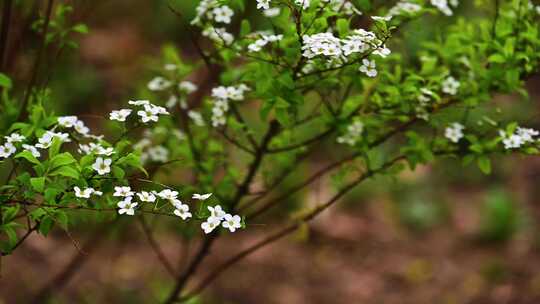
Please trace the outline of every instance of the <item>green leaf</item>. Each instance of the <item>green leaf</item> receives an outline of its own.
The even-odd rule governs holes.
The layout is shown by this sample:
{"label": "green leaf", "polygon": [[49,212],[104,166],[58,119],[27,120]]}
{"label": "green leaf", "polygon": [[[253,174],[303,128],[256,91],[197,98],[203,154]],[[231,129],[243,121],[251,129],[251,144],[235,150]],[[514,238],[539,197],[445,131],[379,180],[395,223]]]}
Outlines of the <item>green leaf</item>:
{"label": "green leaf", "polygon": [[40,164],[39,160],[35,157],[33,156],[31,152],[27,151],[24,151],[19,153],[13,158],[23,158],[30,162],[31,163],[38,165]]}
{"label": "green leaf", "polygon": [[12,82],[10,78],[6,75],[2,73],[0,73],[0,87],[3,87],[8,89],[12,88]]}
{"label": "green leaf", "polygon": [[59,176],[69,177],[73,179],[79,179],[80,175],[79,171],[77,170],[72,166],[63,166],[56,169],[49,174],[51,176],[56,176],[61,175]]}
{"label": "green leaf", "polygon": [[490,174],[491,172],[491,163],[490,159],[486,156],[482,156],[477,159],[477,164],[480,170],[485,174]]}
{"label": "green leaf", "polygon": [[59,152],[62,144],[63,143],[59,138],[55,137],[54,137],[51,145],[49,148],[49,159],[53,159]]}
{"label": "green leaf", "polygon": [[76,25],[71,29],[74,31],[82,34],[86,34],[90,31],[89,30],[87,26],[87,25],[81,23]]}
{"label": "green leaf", "polygon": [[45,183],[45,177],[35,177],[30,179],[30,183],[34,190],[38,192],[42,192],[44,191]]}
{"label": "green leaf", "polygon": [[72,164],[76,162],[75,158],[68,152],[64,152],[64,153],[59,154],[54,157],[50,160],[49,167],[50,170],[52,170],[58,167],[59,167]]}

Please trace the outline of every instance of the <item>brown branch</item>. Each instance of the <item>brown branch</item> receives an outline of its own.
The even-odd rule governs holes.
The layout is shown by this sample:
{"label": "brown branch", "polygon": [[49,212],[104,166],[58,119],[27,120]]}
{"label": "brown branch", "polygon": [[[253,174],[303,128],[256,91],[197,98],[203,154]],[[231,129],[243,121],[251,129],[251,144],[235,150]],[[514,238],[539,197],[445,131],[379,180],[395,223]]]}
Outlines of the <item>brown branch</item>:
{"label": "brown branch", "polygon": [[311,220],[338,201],[342,197],[366,179],[387,169],[405,158],[405,156],[401,155],[387,162],[378,169],[366,172],[352,182],[348,184],[343,188],[328,201],[312,210],[312,211],[295,222],[263,239],[226,260],[207,275],[184,297],[180,300],[186,300],[201,292],[222,273],[236,263],[252,253],[280,239],[293,232],[306,222]]}
{"label": "brown branch", "polygon": [[54,0],[48,0],[46,11],[44,24],[43,25],[41,41],[33,68],[31,78],[25,93],[23,101],[17,120],[18,121],[24,120],[28,114],[27,108],[30,98],[33,89],[36,84],[39,70],[43,59],[43,54],[45,51],[47,40],[47,35],[51,18],[52,11]]}
{"label": "brown branch", "polygon": [[175,277],[176,272],[174,268],[155,239],[152,232],[145,219],[144,216],[139,216],[138,218],[141,225],[143,231],[150,245],[157,257],[170,276]]}

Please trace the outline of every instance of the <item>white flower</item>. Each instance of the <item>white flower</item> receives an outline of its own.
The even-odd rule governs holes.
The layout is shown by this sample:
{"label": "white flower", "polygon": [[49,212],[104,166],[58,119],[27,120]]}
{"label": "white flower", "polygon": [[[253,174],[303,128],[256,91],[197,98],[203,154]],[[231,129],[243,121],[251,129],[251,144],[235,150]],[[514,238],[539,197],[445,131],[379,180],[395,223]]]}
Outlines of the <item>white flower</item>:
{"label": "white flower", "polygon": [[114,191],[113,196],[118,197],[126,197],[133,196],[134,194],[134,193],[129,186],[116,186],[114,187],[115,193]]}
{"label": "white flower", "polygon": [[376,21],[383,21],[387,22],[391,20],[392,18],[391,14],[390,16],[371,16],[372,19]]}
{"label": "white flower", "polygon": [[275,7],[273,8],[265,9],[263,12],[263,14],[265,17],[272,18],[280,15],[281,9],[279,7]]}
{"label": "white flower", "polygon": [[57,120],[59,125],[66,128],[71,128],[75,125],[78,120],[77,116],[61,116],[63,117],[58,117],[58,119]]}
{"label": "white flower", "polygon": [[138,193],[137,194],[138,198],[139,196],[140,201],[145,202],[155,202],[156,198],[156,196],[151,192],[142,191]]}
{"label": "white flower", "polygon": [[121,121],[119,122],[124,122],[129,115],[131,114],[132,110],[130,109],[119,109],[121,110],[116,110],[112,111],[109,115],[109,119],[112,120]]}
{"label": "white flower", "polygon": [[111,170],[110,166],[112,162],[112,161],[110,158],[104,159],[100,157],[98,157],[92,167],[99,175],[103,175],[109,173]]}
{"label": "white flower", "polygon": [[75,196],[79,198],[90,198],[91,194],[95,191],[94,190],[93,188],[86,188],[83,190],[77,186],[74,187]]}
{"label": "white flower", "polygon": [[75,131],[82,135],[87,135],[90,131],[90,129],[85,125],[83,121],[79,120],[75,122],[74,127]]}
{"label": "white flower", "polygon": [[13,143],[25,141],[26,137],[17,133],[13,133],[8,136],[5,136],[5,140],[6,139],[8,143]]}
{"label": "white flower", "polygon": [[500,130],[499,133],[502,139],[503,139],[503,143],[506,149],[515,149],[519,148],[523,145],[528,143],[532,143],[536,141],[535,137],[540,135],[540,132],[534,129],[518,127],[514,133],[509,136],[504,131]]}
{"label": "white flower", "polygon": [[130,100],[129,99],[128,104],[138,106],[150,105],[150,104],[149,100]]}
{"label": "white flower", "polygon": [[307,58],[310,59],[315,57],[321,55],[328,57],[338,58],[342,55],[341,40],[335,36],[331,33],[325,32],[327,33],[320,33],[312,35],[305,35],[302,37],[304,46],[302,48],[303,52],[302,55]]}
{"label": "white flower", "polygon": [[217,43],[222,43],[226,45],[230,45],[234,40],[234,36],[230,33],[227,32],[224,28],[220,28],[208,27],[202,33],[203,36],[207,37],[213,41]]}
{"label": "white flower", "polygon": [[173,191],[169,189],[165,189],[158,193],[157,194],[158,196],[163,199],[168,200],[172,202],[176,200],[179,193],[177,191]]}
{"label": "white flower", "polygon": [[185,220],[192,217],[192,215],[189,211],[189,206],[185,204],[183,204],[179,201],[176,201],[174,204],[175,209],[173,213],[177,216],[183,218],[181,219]]}
{"label": "white flower", "polygon": [[396,5],[389,10],[388,14],[389,16],[393,16],[405,14],[412,14],[417,12],[421,10],[422,8],[423,7],[415,3],[405,2],[407,1],[402,1],[397,3],[396,4]]}
{"label": "white flower", "polygon": [[147,152],[151,160],[155,162],[167,162],[169,157],[169,150],[166,148],[162,146],[157,146],[149,148]]}
{"label": "white flower", "polygon": [[186,114],[193,120],[193,121],[195,125],[200,126],[204,126],[205,124],[201,114],[198,112],[191,110]]}
{"label": "white flower", "polygon": [[40,148],[45,149],[50,147],[54,138],[58,138],[60,141],[65,142],[70,142],[69,135],[66,133],[56,133],[52,131],[46,131],[38,140],[39,144],[36,144],[36,147]]}
{"label": "white flower", "polygon": [[186,94],[190,94],[194,92],[198,89],[198,86],[193,83],[189,81],[183,81],[179,83],[179,87],[178,85],[180,91],[186,93]]}
{"label": "white flower", "polygon": [[445,130],[445,137],[454,143],[458,143],[460,139],[464,137],[463,131],[465,128],[462,124],[455,122],[448,126]]}
{"label": "white flower", "polygon": [[196,193],[192,195],[192,199],[201,200],[205,200],[209,198],[212,194],[213,193],[201,194]]}
{"label": "white flower", "polygon": [[215,218],[221,221],[225,215],[226,213],[223,211],[221,206],[219,205],[215,205],[217,206],[209,206],[207,207],[210,212],[210,218]]}
{"label": "white flower", "polygon": [[22,146],[25,151],[27,151],[31,153],[34,157],[39,158],[41,155],[37,148],[31,145],[23,144]]}
{"label": "white flower", "polygon": [[448,1],[446,0],[431,0],[431,4],[436,7],[444,14],[448,16],[452,16],[454,14],[448,5]]}
{"label": "white flower", "polygon": [[271,0],[257,0],[257,9],[260,9],[267,10],[271,7],[269,7]]}
{"label": "white flower", "polygon": [[364,63],[362,65],[359,69],[360,71],[370,77],[376,77],[377,75],[376,65],[375,61],[371,60],[371,61],[367,59],[363,59],[362,63]]}
{"label": "white flower", "polygon": [[172,85],[172,82],[162,77],[159,76],[154,78],[148,83],[147,88],[152,91],[157,91],[164,90],[168,88]]}
{"label": "white flower", "polygon": [[220,225],[220,220],[215,218],[208,218],[206,222],[201,223],[201,227],[205,233],[206,234],[207,234],[211,233],[214,229]]}
{"label": "white flower", "polygon": [[242,227],[241,222],[241,218],[239,215],[235,215],[233,216],[230,214],[226,214],[223,219],[222,226],[227,229],[229,229],[230,232],[235,232],[236,230],[237,229]]}
{"label": "white flower", "polygon": [[214,16],[214,20],[217,22],[228,24],[231,22],[231,18],[234,14],[234,11],[229,7],[225,5],[224,6],[213,8],[212,12]]}
{"label": "white flower", "polygon": [[126,197],[125,199],[117,203],[117,205],[119,208],[118,213],[121,214],[126,214],[131,216],[134,215],[135,210],[134,210],[138,203],[134,202],[130,202],[132,201],[132,197]]}
{"label": "white flower", "polygon": [[347,144],[351,146],[354,146],[361,138],[364,128],[364,124],[360,121],[356,120],[358,121],[355,121],[347,127],[347,132],[343,135],[337,138],[337,142],[341,144]]}
{"label": "white flower", "polygon": [[157,122],[158,120],[158,116],[159,112],[158,108],[154,107],[150,105],[145,105],[143,110],[138,111],[137,114],[141,117],[141,121],[144,123],[151,121]]}
{"label": "white flower", "polygon": [[17,151],[16,150],[16,149],[12,143],[11,143],[8,142],[3,145],[0,145],[0,158],[7,158]]}
{"label": "white flower", "polygon": [[442,86],[442,91],[447,94],[451,95],[455,95],[457,94],[460,87],[460,82],[457,81],[454,77],[450,76],[443,81]]}
{"label": "white flower", "polygon": [[295,4],[297,5],[301,5],[304,10],[309,8],[310,4],[310,0],[295,0]]}
{"label": "white flower", "polygon": [[100,145],[99,144],[95,151],[97,155],[101,155],[110,156],[115,153],[114,148],[112,147],[105,148]]}

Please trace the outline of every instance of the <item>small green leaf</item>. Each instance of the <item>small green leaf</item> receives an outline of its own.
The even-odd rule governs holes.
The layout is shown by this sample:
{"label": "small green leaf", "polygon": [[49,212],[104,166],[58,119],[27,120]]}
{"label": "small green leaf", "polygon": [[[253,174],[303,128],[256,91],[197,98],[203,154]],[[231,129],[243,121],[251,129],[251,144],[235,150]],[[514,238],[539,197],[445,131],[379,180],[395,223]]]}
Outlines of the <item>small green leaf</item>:
{"label": "small green leaf", "polygon": [[10,78],[6,75],[2,73],[0,73],[0,87],[3,87],[9,89],[12,87],[12,82]]}
{"label": "small green leaf", "polygon": [[61,175],[59,176],[69,177],[73,179],[79,179],[80,175],[79,171],[74,168],[75,167],[69,166],[63,166],[56,169],[49,174],[51,176],[56,176]]}
{"label": "small green leaf", "polygon": [[30,179],[30,183],[34,190],[38,192],[42,192],[44,191],[45,183],[45,177],[35,177]]}
{"label": "small green leaf", "polygon": [[49,165],[49,169],[52,170],[58,167],[59,167],[72,164],[76,162],[74,158],[69,152],[65,152],[57,155],[51,159]]}
{"label": "small green leaf", "polygon": [[480,170],[485,174],[490,174],[491,172],[491,163],[490,159],[486,156],[482,156],[477,159],[477,164]]}
{"label": "small green leaf", "polygon": [[27,151],[24,151],[19,153],[14,157],[17,158],[23,158],[30,162],[31,163],[38,165],[40,164],[39,160],[35,157],[33,156],[31,152]]}

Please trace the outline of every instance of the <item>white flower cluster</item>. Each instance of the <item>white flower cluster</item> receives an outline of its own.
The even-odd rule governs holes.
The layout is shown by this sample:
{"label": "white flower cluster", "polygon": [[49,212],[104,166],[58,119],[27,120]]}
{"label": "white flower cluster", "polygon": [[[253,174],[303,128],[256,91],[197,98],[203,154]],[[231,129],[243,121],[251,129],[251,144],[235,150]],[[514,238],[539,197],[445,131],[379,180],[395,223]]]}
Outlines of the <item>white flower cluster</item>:
{"label": "white flower cluster", "polygon": [[187,107],[186,99],[185,99],[187,95],[189,95],[197,91],[199,87],[195,84],[189,81],[181,81],[178,86],[178,90],[180,94],[181,92],[180,101],[175,95],[171,95],[166,103],[166,107],[170,109],[177,105],[178,102],[180,102],[180,106],[182,109],[186,109]]}
{"label": "white flower cluster", "polygon": [[422,8],[422,6],[418,4],[409,2],[407,1],[400,1],[389,10],[388,15],[389,16],[396,16],[406,14],[413,14],[420,11]]}
{"label": "white flower cluster", "polygon": [[235,232],[237,229],[242,227],[241,222],[241,217],[238,215],[233,215],[225,213],[220,205],[214,206],[208,206],[208,210],[210,211],[210,215],[205,222],[201,223],[201,227],[206,234],[210,234],[213,230],[221,225],[224,228],[229,229],[230,232]]}
{"label": "white flower cluster", "polygon": [[328,3],[332,9],[336,12],[342,12],[347,15],[351,15],[355,14],[362,15],[361,11],[358,10],[350,0],[323,0],[320,2],[327,3]]}
{"label": "white flower cluster", "polygon": [[430,102],[433,98],[435,94],[434,92],[426,88],[422,88],[420,89],[420,93],[418,96],[418,105],[415,109],[417,113],[417,117],[426,121],[429,119],[429,114],[427,110],[426,109],[429,105]]}
{"label": "white flower cluster", "polygon": [[443,81],[442,86],[442,91],[447,94],[451,95],[455,95],[457,94],[461,84],[454,77],[450,76]]}
{"label": "white flower cluster", "polygon": [[309,59],[312,59],[318,56],[322,56],[328,59],[329,62],[336,61],[341,61],[346,62],[348,56],[358,53],[364,53],[370,51],[374,54],[383,57],[388,56],[391,52],[376,35],[372,32],[361,29],[357,29],[350,35],[343,39],[337,38],[331,33],[320,33],[312,35],[303,35],[303,56]]}
{"label": "white flower cluster", "polygon": [[217,127],[221,126],[226,124],[226,115],[229,109],[229,101],[240,101],[244,99],[244,93],[250,90],[250,88],[244,84],[241,84],[235,87],[233,86],[226,87],[222,86],[212,89],[212,116],[211,118],[212,122],[212,126]]}
{"label": "white flower cluster", "polygon": [[158,198],[170,202],[174,208],[173,214],[185,220],[192,217],[192,215],[189,211],[189,207],[187,204],[183,204],[178,198],[178,192],[169,189],[165,189],[159,192],[153,191],[149,192],[145,191],[137,192],[132,191],[131,187],[127,186],[122,186],[118,187],[115,187],[114,197],[123,197],[123,199],[117,203],[118,211],[119,214],[135,215],[135,209],[139,204],[133,201],[136,194],[140,202],[152,203],[157,202]]}
{"label": "white flower cluster", "polygon": [[107,147],[107,148],[98,143],[91,142],[87,144],[79,144],[79,148],[78,151],[80,154],[87,154],[85,155],[92,154],[92,153],[98,155],[110,156],[115,153],[114,148],[110,147]]}
{"label": "white flower cluster", "polygon": [[294,3],[297,5],[303,7],[301,8],[305,10],[308,9],[310,6],[310,0],[294,0]]}
{"label": "white flower cluster", "polygon": [[151,81],[147,84],[147,88],[152,91],[161,91],[170,88],[173,84],[173,83],[165,78],[160,76],[157,76],[150,80]]}
{"label": "white flower cluster", "polygon": [[347,127],[347,132],[343,135],[337,138],[337,142],[341,144],[347,144],[351,146],[354,146],[361,138],[364,128],[364,124],[360,121],[357,120],[351,124]]}
{"label": "white flower cluster", "polygon": [[160,137],[168,138],[169,134],[173,136],[180,141],[186,139],[185,135],[182,131],[178,129],[174,129],[170,130],[164,127],[159,126],[152,129],[153,130],[148,129],[143,132],[143,138],[133,145],[133,148],[141,151],[140,161],[144,164],[149,160],[153,162],[159,162],[164,163],[169,160],[170,151],[165,146],[161,145],[153,145],[153,139]]}
{"label": "white flower cluster", "polygon": [[458,143],[464,136],[463,131],[465,128],[462,124],[455,122],[448,126],[445,130],[445,137],[454,143]]}
{"label": "white flower cluster", "polygon": [[[52,144],[55,138],[64,143],[72,141],[69,133],[57,132],[56,133],[55,128],[74,129],[76,133],[83,136],[83,138],[87,138],[101,140],[103,136],[98,136],[90,134],[90,129],[86,127],[83,121],[79,120],[77,116],[62,116],[57,118],[57,124],[53,129],[45,131],[37,140],[37,142],[33,145],[23,143],[26,139],[26,137],[17,133],[13,133],[9,136],[5,136],[6,142],[4,145],[0,145],[0,158],[7,158],[17,152],[16,144],[21,143],[21,147],[23,151],[27,151],[37,158],[41,156],[39,149],[48,149]],[[103,155],[110,151],[104,148],[99,150]]]}
{"label": "white flower cluster", "polygon": [[444,14],[448,16],[452,16],[453,14],[451,7],[456,7],[460,4],[458,0],[431,0],[431,4]]}
{"label": "white flower cluster", "polygon": [[[141,107],[142,105],[143,109],[136,112],[139,117],[142,123],[157,122],[159,118],[158,115],[169,115],[169,113],[165,108],[151,103],[147,100],[130,100],[128,103],[131,105]],[[132,109],[121,109],[112,111],[109,115],[109,119],[117,121],[122,122],[126,121],[127,117],[132,113]]]}
{"label": "white flower cluster", "polygon": [[518,127],[514,133],[509,135],[504,131],[500,129],[499,134],[503,140],[503,142],[505,149],[516,149],[528,143],[533,143],[538,140],[534,138],[540,135],[540,132],[530,128],[526,128]]}
{"label": "white flower cluster", "polygon": [[[11,135],[7,136],[5,136],[6,142],[4,145],[0,145],[0,159],[3,158],[7,158],[11,156],[12,154],[16,153],[17,149],[14,144],[22,142],[27,138],[17,133],[12,133]],[[33,153],[31,152],[35,157],[39,157],[39,152],[35,147],[31,146],[28,147],[31,147],[37,154],[37,156]]]}
{"label": "white flower cluster", "polygon": [[226,29],[221,27],[219,28],[212,27],[210,26],[205,29],[202,33],[203,36],[207,37],[211,40],[216,43],[221,43],[227,45],[231,45],[234,40],[234,36],[230,33],[226,31]]}
{"label": "white flower cluster", "polygon": [[269,35],[261,34],[261,38],[248,45],[248,50],[251,52],[258,52],[262,50],[268,43],[279,41],[283,39],[283,35]]}
{"label": "white flower cluster", "polygon": [[210,21],[213,21],[226,24],[230,24],[233,16],[234,12],[231,8],[226,5],[220,5],[219,1],[215,0],[202,0],[197,7],[196,10],[197,15],[191,22],[191,24],[201,24],[203,17]]}

